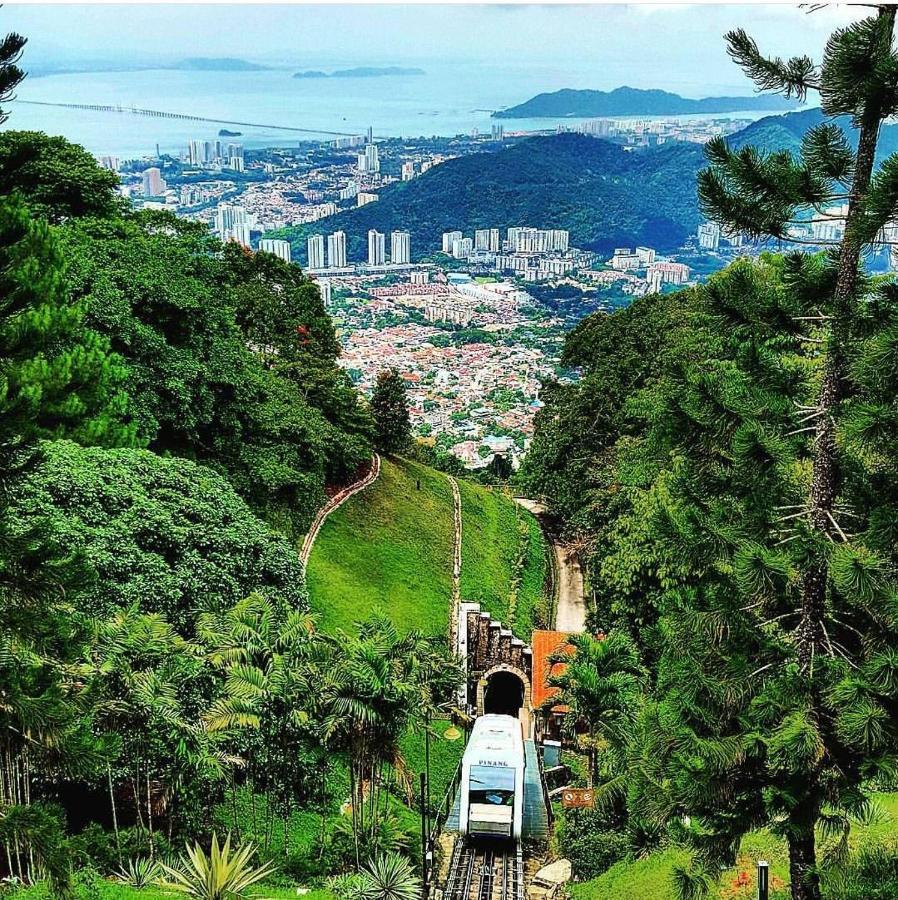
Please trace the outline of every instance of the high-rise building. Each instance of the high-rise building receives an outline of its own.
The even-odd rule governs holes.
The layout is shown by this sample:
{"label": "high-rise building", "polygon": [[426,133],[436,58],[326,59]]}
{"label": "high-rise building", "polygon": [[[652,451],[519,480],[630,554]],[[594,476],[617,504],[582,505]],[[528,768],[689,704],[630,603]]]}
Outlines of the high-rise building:
{"label": "high-rise building", "polygon": [[650,266],[647,271],[646,280],[652,285],[659,275],[662,283],[683,284],[688,280],[689,274],[689,268],[686,264],[671,262],[658,262]]}
{"label": "high-rise building", "polygon": [[500,250],[500,233],[499,229],[480,229],[475,232],[474,249],[480,251],[496,253]]}
{"label": "high-rise building", "polygon": [[373,144],[373,126],[369,125],[366,136],[368,144]]}
{"label": "high-rise building", "polygon": [[225,203],[220,203],[216,209],[215,220],[215,232],[224,239],[232,227],[237,224],[248,224],[248,217],[245,208],[240,205]]}
{"label": "high-rise building", "polygon": [[358,195],[359,191],[358,182],[350,181],[345,188],[342,189],[339,193],[339,199],[342,201],[353,199]]}
{"label": "high-rise building", "polygon": [[461,231],[452,231],[443,233],[442,238],[442,253],[451,254],[453,245],[455,241],[462,239],[463,235]]}
{"label": "high-rise building", "polygon": [[246,223],[239,223],[233,225],[229,230],[225,239],[236,242],[247,248],[251,248],[251,232],[250,225]]}
{"label": "high-rise building", "polygon": [[307,244],[308,266],[311,269],[321,269],[325,268],[325,240],[323,235],[313,235],[308,239]]}
{"label": "high-rise building", "polygon": [[195,166],[201,165],[205,162],[204,149],[203,143],[195,139],[188,142],[188,161],[190,165]]}
{"label": "high-rise building", "polygon": [[493,124],[491,131],[491,136],[493,141],[504,141],[504,125],[499,125]]}
{"label": "high-rise building", "polygon": [[385,234],[372,229],[368,233],[368,265],[373,266],[385,265]]}
{"label": "high-rise building", "polygon": [[105,169],[116,172],[118,171],[120,163],[119,157],[115,156],[105,155],[97,158],[101,166]]}
{"label": "high-rise building", "polygon": [[343,231],[338,231],[328,236],[327,241],[327,265],[331,268],[342,268],[347,265],[346,236]]}
{"label": "high-rise building", "polygon": [[377,145],[369,142],[366,146],[365,150],[366,160],[366,171],[370,173],[378,173],[380,170],[380,165],[378,149]]}
{"label": "high-rise building", "polygon": [[231,156],[229,159],[229,168],[234,171],[239,172],[244,172],[244,160],[242,156]]}
{"label": "high-rise building", "polygon": [[655,261],[656,252],[653,248],[643,247],[636,247],[635,254],[639,262],[640,267],[646,267],[652,265]]}
{"label": "high-rise building", "polygon": [[327,308],[332,304],[332,286],[330,280],[325,278],[326,279],[317,279],[316,281],[322,301],[323,305]]}
{"label": "high-rise building", "polygon": [[415,175],[414,161],[407,161],[402,164],[401,171],[401,181],[408,181],[414,179]]}
{"label": "high-rise building", "polygon": [[454,240],[452,246],[452,256],[458,259],[465,259],[470,256],[473,249],[473,242],[471,238],[459,238],[461,239]]}
{"label": "high-rise building", "polygon": [[394,264],[406,264],[410,263],[410,232],[398,231],[391,232],[391,262]]}
{"label": "high-rise building", "polygon": [[368,143],[362,152],[358,154],[357,161],[357,166],[360,173],[374,174],[380,172],[380,165],[378,148],[376,144],[372,143]]}
{"label": "high-rise building", "polygon": [[418,271],[413,271],[410,276],[410,282],[414,285],[421,285],[429,283],[429,272],[425,270],[420,270]]}
{"label": "high-rise building", "polygon": [[151,167],[143,172],[143,193],[145,197],[154,197],[161,196],[165,191],[167,186],[165,181],[162,177],[160,169],[156,167]]}
{"label": "high-rise building", "polygon": [[369,203],[376,202],[379,198],[379,194],[368,192],[359,192],[357,198],[357,206],[361,207]]}
{"label": "high-rise building", "polygon": [[716,250],[719,245],[721,230],[719,224],[712,222],[707,222],[699,226],[698,231],[698,240],[700,248],[710,250]]}
{"label": "high-rise building", "polygon": [[259,249],[272,254],[282,259],[287,263],[291,263],[291,247],[289,241],[278,239],[262,239],[259,244]]}

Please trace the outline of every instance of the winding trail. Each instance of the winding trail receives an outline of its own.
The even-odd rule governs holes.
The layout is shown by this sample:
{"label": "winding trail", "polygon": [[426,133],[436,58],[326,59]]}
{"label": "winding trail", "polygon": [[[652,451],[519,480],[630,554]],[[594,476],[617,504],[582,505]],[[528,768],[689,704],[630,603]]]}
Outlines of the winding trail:
{"label": "winding trail", "polygon": [[364,477],[343,489],[328,500],[326,504],[320,508],[304,539],[300,553],[300,557],[304,570],[306,567],[317,536],[326,518],[348,500],[352,496],[372,484],[378,478],[381,468],[381,459],[378,453],[374,453],[371,466]]}
{"label": "winding trail", "polygon": [[[552,547],[556,572],[555,585],[554,630],[572,633],[585,632],[587,611],[584,576],[578,555],[571,547],[560,542],[544,526],[544,532]],[[516,497],[514,501],[535,515],[542,525],[546,508],[542,503],[526,498]]]}
{"label": "winding trail", "polygon": [[461,600],[460,580],[462,556],[462,510],[460,493],[458,483],[454,476],[446,475],[452,488],[454,512],[454,542],[452,588],[449,629],[450,646],[453,650],[457,649],[458,635],[458,619]]}

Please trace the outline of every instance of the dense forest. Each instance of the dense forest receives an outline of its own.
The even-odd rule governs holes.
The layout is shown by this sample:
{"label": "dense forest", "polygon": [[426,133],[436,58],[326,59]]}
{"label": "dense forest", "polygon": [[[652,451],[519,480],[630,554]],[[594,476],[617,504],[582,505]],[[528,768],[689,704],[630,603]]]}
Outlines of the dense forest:
{"label": "dense forest", "polygon": [[[868,278],[862,260],[896,214],[898,164],[879,128],[898,108],[898,61],[893,44],[895,7],[887,7],[830,37],[820,67],[805,57],[768,60],[742,30],[727,35],[730,53],[760,86],[800,98],[819,90],[825,116],[802,134],[797,154],[712,141],[697,185],[702,209],[712,219],[757,237],[789,242],[789,224],[799,213],[818,215],[834,202],[848,201],[844,237],[823,252],[791,252],[738,261],[701,286],[669,295],[643,297],[626,310],[586,318],[568,339],[564,363],[583,368],[579,383],[549,390],[520,482],[526,491],[549,498],[587,559],[592,593],[592,629],[611,636],[603,653],[586,643],[576,651],[584,673],[564,679],[566,694],[590,715],[606,745],[594,763],[605,807],[592,818],[596,830],[626,832],[631,855],[669,840],[691,852],[674,870],[680,897],[705,896],[751,831],[768,829],[788,846],[788,885],[793,900],[895,895],[895,843],[879,848],[875,876],[853,869],[849,837],[877,805],[878,792],[892,788],[898,753],[898,589],[896,371],[898,300],[894,278]],[[847,119],[854,132],[850,140],[838,125]]]}
{"label": "dense forest", "polygon": [[[311,615],[297,543],[330,490],[354,479],[371,460],[376,418],[337,363],[339,344],[316,287],[300,270],[271,255],[219,243],[202,227],[161,212],[135,212],[118,197],[118,179],[79,146],[41,133],[9,130],[0,135],[0,691],[0,864],[4,878],[25,897],[93,897],[114,873],[117,885],[151,886],[161,879],[194,897],[236,897],[275,871],[319,877],[354,872],[344,891],[356,897],[386,876],[415,887],[408,846],[409,794],[393,777],[402,742],[420,732],[425,716],[456,684],[457,670],[443,647],[375,617],[336,635],[322,633]],[[0,46],[0,98],[5,101],[24,74],[16,64],[25,40],[11,34]],[[354,811],[348,825],[336,811],[348,793]]]}

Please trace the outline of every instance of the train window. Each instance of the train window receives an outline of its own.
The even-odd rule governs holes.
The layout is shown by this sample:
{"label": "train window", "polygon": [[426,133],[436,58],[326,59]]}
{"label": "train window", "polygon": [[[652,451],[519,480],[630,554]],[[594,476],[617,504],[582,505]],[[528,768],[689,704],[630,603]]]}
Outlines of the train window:
{"label": "train window", "polygon": [[470,771],[469,800],[472,803],[507,806],[512,806],[514,801],[515,774],[513,769],[485,766],[472,766]]}

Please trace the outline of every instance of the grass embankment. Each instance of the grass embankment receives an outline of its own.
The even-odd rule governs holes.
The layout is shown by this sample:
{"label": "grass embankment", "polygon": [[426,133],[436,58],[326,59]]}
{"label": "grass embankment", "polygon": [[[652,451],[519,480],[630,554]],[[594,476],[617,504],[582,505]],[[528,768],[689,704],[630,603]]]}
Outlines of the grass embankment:
{"label": "grass embankment", "polygon": [[431,634],[447,632],[450,600],[453,550],[453,504],[451,487],[445,475],[412,461],[383,459],[379,480],[353,497],[326,520],[315,543],[308,565],[307,582],[312,608],[319,618],[319,626],[327,632],[346,629],[380,609],[402,630],[418,629]]}
{"label": "grass embankment", "polygon": [[477,602],[518,636],[529,643],[533,628],[545,624],[547,609],[543,595],[546,567],[546,551],[545,540],[538,522],[530,513],[517,506],[509,495],[498,488],[488,489],[459,479],[463,524],[461,594],[464,601]]}
{"label": "grass embankment", "polygon": [[[641,900],[676,900],[671,875],[674,866],[686,864],[687,853],[676,849],[669,849],[639,860],[619,862],[597,878],[571,886],[572,900],[631,900],[637,896]],[[765,859],[770,863],[772,895],[784,897],[788,878],[788,856],[785,842],[764,830],[749,834],[743,841],[737,865],[723,874],[719,881],[715,900],[752,900],[756,895],[755,870],[757,860]],[[853,851],[866,844],[894,838],[898,829],[898,792],[877,795],[874,815],[869,822],[853,824],[849,840]],[[821,840],[820,858],[824,857],[827,844]]]}

